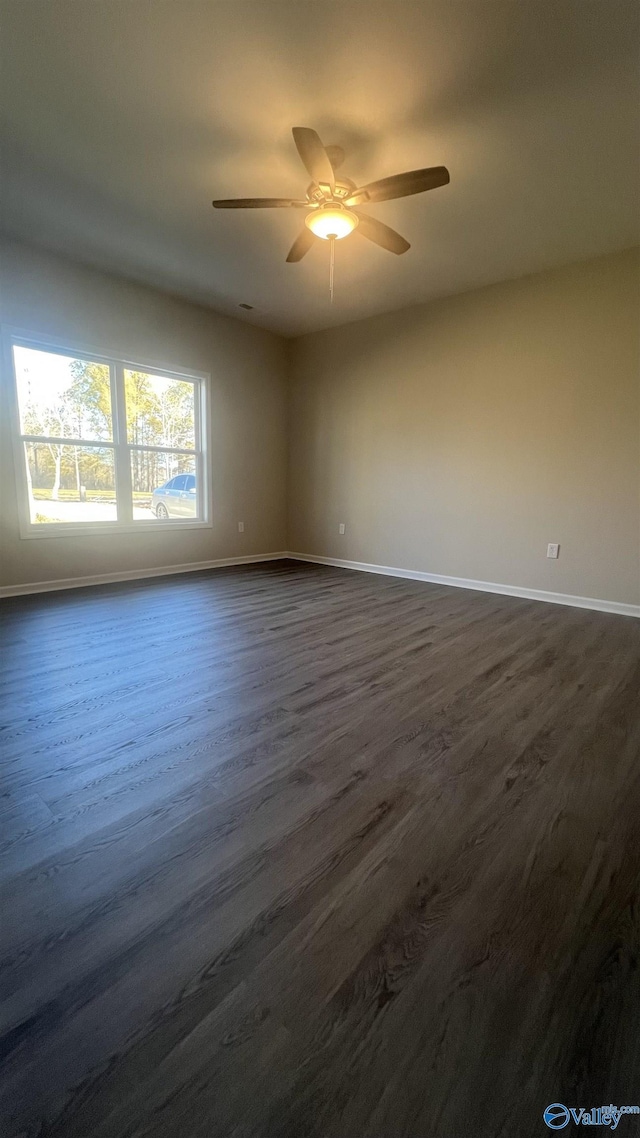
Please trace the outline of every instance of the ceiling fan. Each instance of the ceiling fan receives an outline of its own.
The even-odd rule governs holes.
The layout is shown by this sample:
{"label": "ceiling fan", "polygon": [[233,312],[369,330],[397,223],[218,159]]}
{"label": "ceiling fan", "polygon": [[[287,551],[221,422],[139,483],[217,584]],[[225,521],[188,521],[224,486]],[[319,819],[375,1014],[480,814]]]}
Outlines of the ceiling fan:
{"label": "ceiling fan", "polygon": [[293,208],[306,209],[305,226],[294,242],[286,258],[287,262],[299,262],[310,249],[315,236],[331,241],[332,254],[334,241],[346,237],[357,228],[361,235],[385,249],[398,255],[407,251],[411,246],[401,235],[377,219],[361,212],[355,207],[412,195],[447,184],[450,180],[448,170],[443,166],[420,169],[392,176],[358,187],[349,179],[335,176],[344,159],[344,152],[340,146],[324,146],[316,131],[306,127],[294,127],[292,133],[299,154],[312,180],[303,199],[279,198],[258,198],[214,200],[214,208]]}

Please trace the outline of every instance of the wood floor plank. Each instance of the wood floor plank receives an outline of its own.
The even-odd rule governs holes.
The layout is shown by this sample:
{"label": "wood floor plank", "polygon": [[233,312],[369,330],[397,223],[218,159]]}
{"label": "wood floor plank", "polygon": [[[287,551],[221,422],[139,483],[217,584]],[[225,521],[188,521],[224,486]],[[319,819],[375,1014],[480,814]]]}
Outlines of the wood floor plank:
{"label": "wood floor plank", "polygon": [[549,1101],[586,1106],[640,1099],[640,622],[628,618],[284,561],[7,601],[2,605],[0,849],[0,1124],[8,1138],[455,1138],[535,1138]]}

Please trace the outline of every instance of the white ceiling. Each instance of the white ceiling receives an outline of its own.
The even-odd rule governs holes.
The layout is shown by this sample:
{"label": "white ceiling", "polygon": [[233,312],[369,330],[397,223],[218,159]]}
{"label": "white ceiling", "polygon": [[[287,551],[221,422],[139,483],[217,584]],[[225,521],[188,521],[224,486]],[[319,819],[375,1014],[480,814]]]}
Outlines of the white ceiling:
{"label": "white ceiling", "polygon": [[[116,0],[2,0],[1,122],[4,165],[3,224],[5,231],[284,333],[297,334],[636,244],[639,234],[639,6],[632,0]],[[212,197],[301,195],[309,182],[290,137],[292,125],[307,125],[348,152],[343,171],[359,184],[416,167],[444,164],[450,169],[451,185],[418,196],[368,207],[368,211],[399,230],[413,245],[399,258],[354,235],[336,246],[336,302],[328,304],[328,245],[319,242],[298,265],[285,264],[286,254],[302,223],[298,210],[213,211]],[[255,305],[255,312],[242,314],[241,302]]]}

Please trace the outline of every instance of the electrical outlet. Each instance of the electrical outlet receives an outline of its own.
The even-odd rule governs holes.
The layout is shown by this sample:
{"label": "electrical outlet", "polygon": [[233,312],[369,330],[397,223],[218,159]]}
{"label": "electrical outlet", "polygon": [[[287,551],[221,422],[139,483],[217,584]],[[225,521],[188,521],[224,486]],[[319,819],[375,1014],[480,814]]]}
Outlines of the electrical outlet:
{"label": "electrical outlet", "polygon": [[547,547],[547,558],[556,559],[559,557],[559,552],[560,546],[556,543],[549,543]]}
{"label": "electrical outlet", "polygon": [[340,523],[339,528],[339,533],[340,535],[344,535],[346,531],[346,528],[345,523]]}
{"label": "electrical outlet", "polygon": [[238,532],[243,533],[244,531],[244,522],[239,520],[238,525]]}

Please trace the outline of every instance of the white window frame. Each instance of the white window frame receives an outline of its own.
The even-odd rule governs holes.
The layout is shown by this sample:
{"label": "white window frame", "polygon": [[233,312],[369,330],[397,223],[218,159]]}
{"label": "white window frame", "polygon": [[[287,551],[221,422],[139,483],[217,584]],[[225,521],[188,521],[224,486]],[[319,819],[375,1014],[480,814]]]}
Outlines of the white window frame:
{"label": "white window frame", "polygon": [[[3,328],[3,338],[5,346],[5,372],[13,378],[10,387],[10,423],[13,442],[20,538],[50,539],[69,536],[80,537],[101,534],[142,534],[212,528],[211,507],[211,473],[208,441],[210,437],[208,392],[210,387],[210,374],[192,369],[171,368],[145,357],[130,358],[76,343],[71,347],[68,342],[11,328]],[[112,440],[63,439],[64,444],[113,450],[115,484],[118,518],[112,521],[93,521],[46,524],[32,522],[30,507],[24,441],[60,443],[60,438],[23,435],[21,427],[17,380],[13,350],[14,346],[29,348],[107,365],[111,371]],[[164,378],[187,381],[194,383],[195,449],[166,446],[146,446],[129,443],[127,437],[124,371],[132,369]],[[136,450],[188,454],[195,459],[200,515],[197,519],[151,520],[134,520],[132,516],[131,452]]]}

